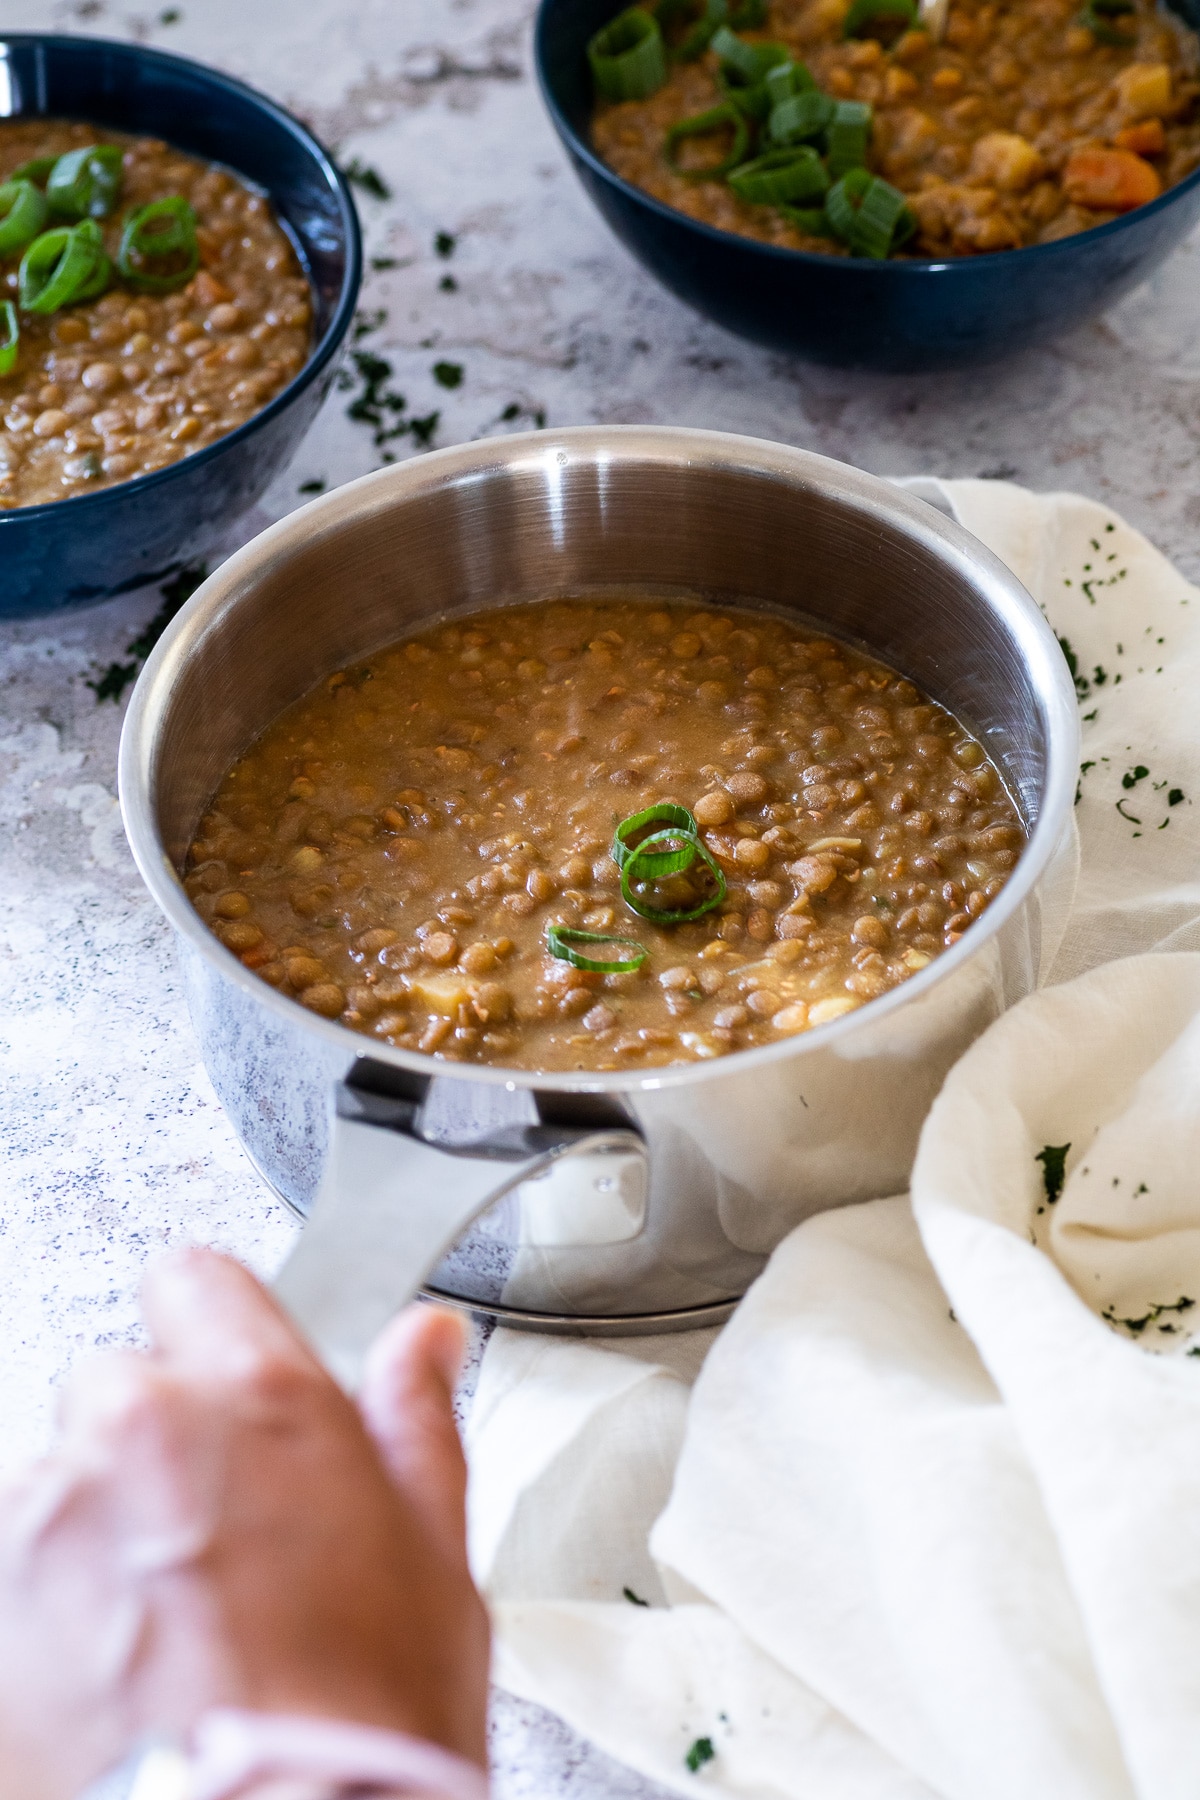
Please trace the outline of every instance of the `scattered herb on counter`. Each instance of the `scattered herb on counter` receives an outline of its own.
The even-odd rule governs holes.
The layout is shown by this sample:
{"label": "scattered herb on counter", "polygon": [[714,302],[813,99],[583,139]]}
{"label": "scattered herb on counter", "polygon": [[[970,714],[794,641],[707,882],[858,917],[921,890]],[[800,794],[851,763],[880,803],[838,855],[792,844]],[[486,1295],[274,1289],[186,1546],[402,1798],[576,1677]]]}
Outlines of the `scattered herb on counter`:
{"label": "scattered herb on counter", "polygon": [[442,277],[439,283],[439,290],[446,292],[456,292],[458,289],[458,284],[453,276],[447,274]]}
{"label": "scattered herb on counter", "polygon": [[648,1608],[650,1603],[636,1594],[630,1587],[626,1586],[622,1590],[623,1597],[630,1603],[636,1606],[641,1607]]}
{"label": "scattered herb on counter", "polygon": [[158,22],[161,26],[171,26],[181,22],[184,16],[180,8],[170,6],[159,13]]}
{"label": "scattered herb on counter", "polygon": [[1168,797],[1168,805],[1173,807],[1183,802],[1185,798],[1184,791],[1180,788],[1176,787],[1169,790]]}
{"label": "scattered herb on counter", "polygon": [[1150,771],[1145,765],[1137,764],[1123,775],[1121,785],[1126,791],[1130,790],[1149,775]]}
{"label": "scattered herb on counter", "polygon": [[378,331],[386,323],[388,315],[385,308],[377,308],[370,312],[360,311],[355,315],[352,332],[352,342],[357,343],[364,337]]}
{"label": "scattered herb on counter", "polygon": [[1145,1314],[1138,1318],[1116,1316],[1114,1306],[1104,1309],[1101,1316],[1110,1324],[1124,1329],[1134,1336],[1138,1336],[1153,1324],[1160,1332],[1173,1333],[1178,1328],[1172,1324],[1163,1324],[1159,1322],[1166,1314],[1181,1314],[1193,1308],[1196,1303],[1193,1298],[1182,1295],[1176,1303],[1151,1304]]}
{"label": "scattered herb on counter", "polygon": [[521,418],[531,418],[537,430],[544,429],[546,424],[546,413],[544,408],[530,408],[517,402],[510,402],[500,414],[500,422],[509,423]]}
{"label": "scattered herb on counter", "polygon": [[437,255],[444,258],[448,258],[453,254],[457,244],[457,236],[444,231],[438,231],[434,239],[434,248]]}
{"label": "scattered herb on counter", "polygon": [[1033,1159],[1042,1165],[1042,1175],[1047,1205],[1054,1205],[1062,1194],[1065,1178],[1065,1162],[1071,1146],[1070,1142],[1059,1146],[1046,1145]]}
{"label": "scattered herb on counter", "polygon": [[1081,699],[1087,696],[1091,690],[1091,686],[1086,677],[1080,675],[1077,656],[1067,637],[1059,635],[1057,640],[1061,648],[1076,689],[1077,696]]}
{"label": "scattered herb on counter", "polygon": [[409,428],[415,442],[424,447],[429,447],[440,422],[440,410],[435,410],[424,417],[414,418],[410,421]]}
{"label": "scattered herb on counter", "polygon": [[715,1758],[716,1752],[710,1737],[700,1737],[695,1740],[688,1750],[684,1759],[686,1767],[693,1773],[697,1773],[704,1765]]}
{"label": "scattered herb on counter", "polygon": [[459,387],[462,383],[464,375],[464,369],[463,365],[448,361],[439,361],[433,365],[432,372],[434,379],[440,386],[451,390]]}
{"label": "scattered herb on counter", "polygon": [[304,494],[318,494],[325,491],[326,483],[322,478],[314,478],[299,485],[297,492]]}
{"label": "scattered herb on counter", "polygon": [[394,269],[400,266],[399,259],[391,256],[373,256],[370,260],[372,270],[376,272],[383,272]]}
{"label": "scattered herb on counter", "polygon": [[363,164],[358,157],[354,157],[349,164],[340,166],[340,171],[346,181],[378,200],[385,201],[392,197],[392,190],[377,170],[369,165]]}
{"label": "scattered herb on counter", "polygon": [[111,662],[96,680],[87,679],[86,684],[94,693],[98,704],[109,699],[119,703],[127,687],[136,679],[141,667],[176,614],[206,578],[208,571],[206,566],[198,564],[183,568],[159,587],[163,604],[137,637],[126,646],[126,653],[132,660],[126,663]]}

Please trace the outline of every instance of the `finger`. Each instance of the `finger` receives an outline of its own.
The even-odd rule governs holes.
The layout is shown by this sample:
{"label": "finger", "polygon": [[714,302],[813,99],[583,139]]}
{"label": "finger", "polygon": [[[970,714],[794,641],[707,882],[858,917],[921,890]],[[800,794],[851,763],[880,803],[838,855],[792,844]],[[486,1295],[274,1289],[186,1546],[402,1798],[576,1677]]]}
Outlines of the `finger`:
{"label": "finger", "polygon": [[61,1439],[67,1448],[74,1439],[95,1436],[127,1418],[132,1409],[140,1405],[156,1379],[153,1364],[146,1354],[124,1348],[88,1356],[73,1367],[60,1388],[57,1400],[56,1419]]}
{"label": "finger", "polygon": [[468,1328],[462,1316],[447,1309],[419,1303],[403,1312],[379,1335],[367,1359],[358,1405],[392,1478],[445,1551],[457,1560],[465,1560],[465,1505],[467,1470],[453,1410],[454,1391],[466,1349]]}
{"label": "finger", "polygon": [[303,1365],[308,1370],[320,1369],[316,1357],[278,1304],[250,1272],[233,1259],[207,1249],[193,1248],[163,1255],[149,1266],[142,1285],[141,1307],[157,1353],[198,1369],[215,1378],[239,1377],[268,1359]]}

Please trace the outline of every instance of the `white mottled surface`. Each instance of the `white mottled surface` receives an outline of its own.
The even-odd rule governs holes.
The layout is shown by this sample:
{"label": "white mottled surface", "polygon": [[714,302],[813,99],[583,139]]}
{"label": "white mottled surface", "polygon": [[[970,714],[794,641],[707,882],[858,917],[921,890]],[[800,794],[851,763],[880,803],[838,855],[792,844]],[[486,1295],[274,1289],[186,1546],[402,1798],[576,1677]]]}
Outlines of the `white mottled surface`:
{"label": "white mottled surface", "polygon": [[[511,403],[550,422],[659,421],[737,429],[807,445],[879,472],[1011,475],[1036,488],[1073,486],[1114,504],[1196,578],[1200,341],[1195,330],[1200,241],[1181,250],[1149,291],[1075,338],[995,371],[925,378],[852,376],[815,369],[744,345],[703,322],[650,283],[589,209],[542,114],[529,68],[529,7],[521,0],[306,0],[181,0],[178,23],[114,0],[0,0],[0,28],[65,29],[141,38],[204,58],[272,92],[342,152],[376,166],[395,190],[390,203],[362,200],[369,250],[403,265],[370,278],[364,302],[389,316],[367,343],[389,358],[415,415],[441,407],[440,444],[491,433]],[[159,604],[149,593],[66,619],[0,628],[0,1470],[18,1464],[44,1442],[56,1382],[82,1351],[130,1338],[139,1268],[158,1245],[192,1239],[226,1246],[265,1271],[276,1264],[294,1228],[246,1164],[207,1083],[183,1010],[167,935],[127,856],[114,798],[119,708],[97,704],[84,679],[123,651]],[[495,1725],[499,1790],[505,1800],[555,1793],[573,1800],[647,1800],[653,1791],[531,1707],[501,1703]],[[301,481],[342,482],[375,465],[370,433],[345,418],[346,397],[335,393],[297,460],[243,532],[296,506]],[[448,394],[431,377],[439,357],[464,364],[464,383]],[[444,229],[459,239],[449,261],[433,254],[433,235]]]}

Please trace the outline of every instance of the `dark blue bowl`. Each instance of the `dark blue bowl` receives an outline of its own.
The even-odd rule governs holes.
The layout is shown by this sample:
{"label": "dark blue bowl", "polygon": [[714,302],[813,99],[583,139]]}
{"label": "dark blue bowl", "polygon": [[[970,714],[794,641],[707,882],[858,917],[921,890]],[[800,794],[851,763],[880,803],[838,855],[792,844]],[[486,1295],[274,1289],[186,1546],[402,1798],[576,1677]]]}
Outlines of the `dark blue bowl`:
{"label": "dark blue bowl", "polygon": [[[591,147],[592,86],[584,48],[592,34],[619,11],[623,0],[541,0],[535,35],[535,57],[544,100],[587,192],[611,227],[640,261],[681,299],[731,331],[776,349],[835,366],[894,371],[930,370],[995,360],[1066,331],[1108,307],[1149,274],[1200,217],[1200,169],[1155,201],[1098,228],[1048,244],[946,261],[896,260],[883,262],[806,253],[757,242],[697,222],[640,191],[610,170]],[[1176,8],[1194,26],[1194,0]]]}
{"label": "dark blue bowl", "polygon": [[4,34],[0,39],[0,103],[0,116],[59,116],[164,139],[188,153],[227,165],[265,190],[292,239],[310,282],[315,312],[314,347],[305,368],[263,410],[233,432],[165,469],[89,494],[0,514],[0,620],[92,604],[163,576],[202,557],[230,524],[253,504],[296,450],[333,380],[337,352],[351,324],[361,277],[361,242],[354,205],[345,182],[320,144],[295,118],[247,86],[184,58],[124,43],[60,35]]}

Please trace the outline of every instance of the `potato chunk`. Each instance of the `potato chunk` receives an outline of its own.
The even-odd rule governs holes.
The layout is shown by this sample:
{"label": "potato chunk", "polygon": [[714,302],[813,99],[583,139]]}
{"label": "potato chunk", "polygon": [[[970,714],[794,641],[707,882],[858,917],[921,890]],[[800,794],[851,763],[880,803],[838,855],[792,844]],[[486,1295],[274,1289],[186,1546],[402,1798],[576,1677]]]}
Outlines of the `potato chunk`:
{"label": "potato chunk", "polygon": [[1031,186],[1044,172],[1044,160],[1033,144],[1016,132],[994,131],[984,135],[975,143],[970,169],[971,178],[993,185],[1001,192],[1018,193]]}
{"label": "potato chunk", "polygon": [[1161,117],[1170,109],[1172,98],[1170,69],[1166,63],[1135,63],[1128,66],[1113,79],[1125,115],[1130,119]]}

